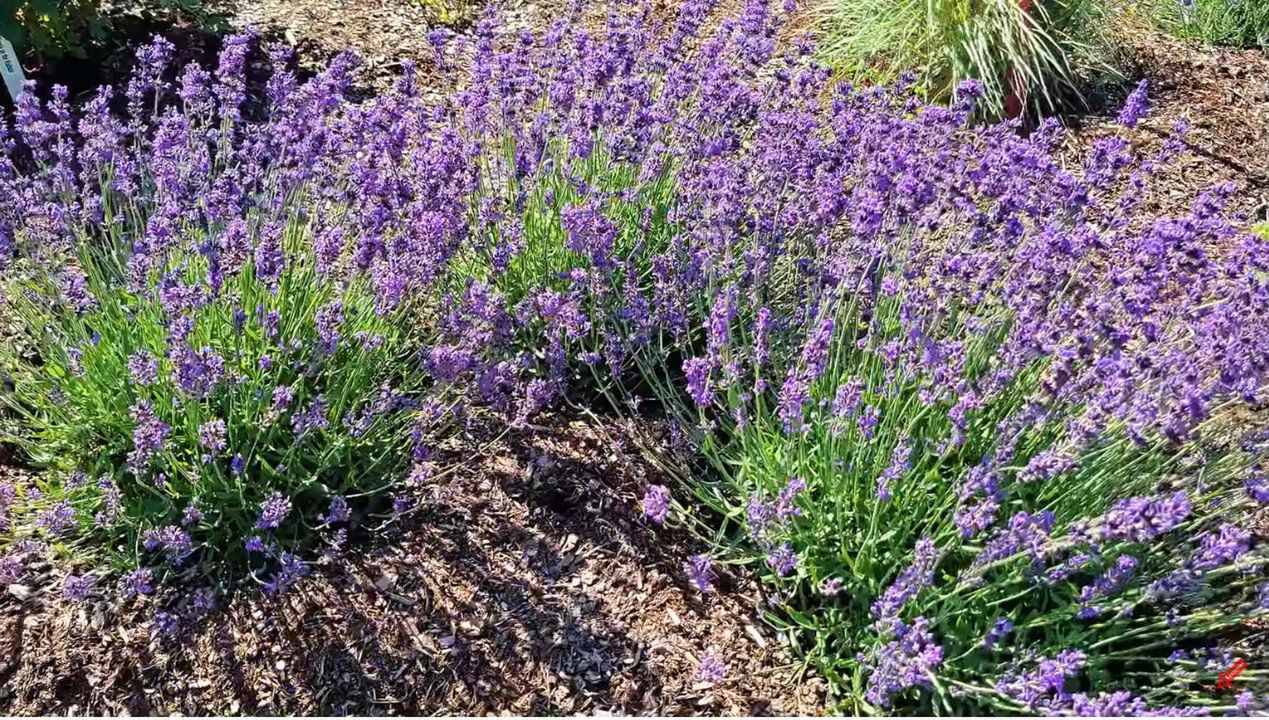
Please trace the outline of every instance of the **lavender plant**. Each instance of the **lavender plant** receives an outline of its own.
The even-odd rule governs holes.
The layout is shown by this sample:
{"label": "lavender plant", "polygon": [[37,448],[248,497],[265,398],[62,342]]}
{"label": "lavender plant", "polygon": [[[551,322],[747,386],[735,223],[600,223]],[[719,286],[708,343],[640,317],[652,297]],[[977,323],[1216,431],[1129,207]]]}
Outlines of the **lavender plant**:
{"label": "lavender plant", "polygon": [[[1235,408],[1265,397],[1266,245],[1223,211],[1227,186],[1205,193],[1182,218],[1136,218],[1155,173],[1183,147],[1184,124],[1160,152],[1142,156],[1122,138],[1102,139],[1081,167],[1068,169],[1054,155],[1061,130],[1051,121],[1025,139],[1009,124],[975,130],[968,122],[984,89],[966,81],[950,109],[926,105],[910,96],[910,77],[894,88],[855,89],[813,62],[809,41],[775,54],[778,13],[758,1],[681,56],[707,7],[689,3],[663,37],[617,18],[600,45],[584,32],[557,26],[541,49],[527,36],[497,52],[491,34],[478,39],[470,88],[455,108],[498,151],[482,175],[482,207],[499,207],[485,276],[511,298],[547,292],[559,322],[537,336],[557,380],[584,368],[615,406],[651,394],[708,464],[684,473],[687,487],[750,541],[751,558],[777,587],[771,613],[817,662],[852,711],[1112,713],[1210,712],[1233,708],[1199,686],[1196,663],[1239,646],[1246,622],[1263,615],[1266,553],[1252,529],[1265,446],[1263,435],[1236,442]],[[642,507],[653,522],[673,522],[665,492],[652,488]],[[1145,113],[1144,88],[1122,119],[1129,125]],[[503,122],[479,125],[492,105]]]}
{"label": "lavender plant", "polygon": [[[428,286],[418,269],[448,241],[445,228],[396,226],[353,248],[351,238],[368,238],[366,223],[383,222],[356,195],[377,173],[371,161],[358,166],[357,127],[386,119],[382,115],[348,116],[340,98],[354,61],[344,56],[305,85],[297,85],[281,48],[269,53],[278,68],[267,84],[264,122],[244,122],[244,69],[253,38],[229,37],[214,78],[196,65],[184,68],[173,88],[167,81],[172,46],[161,40],[141,51],[122,119],[111,113],[112,90],[104,87],[75,120],[60,86],[43,105],[32,87],[18,101],[15,134],[5,134],[0,225],[6,310],[19,320],[17,335],[3,343],[5,439],[18,444],[46,475],[30,487],[5,487],[4,527],[11,529],[7,577],[51,547],[79,547],[85,572],[66,582],[69,595],[87,595],[87,577],[105,576],[98,562],[126,570],[124,592],[148,595],[164,578],[221,583],[249,573],[272,590],[283,589],[305,572],[295,553],[320,541],[339,542],[353,514],[388,512],[385,498],[409,476],[411,457],[425,461],[425,441],[449,413],[450,395],[429,373],[419,349],[429,338],[414,319],[425,310]],[[418,217],[445,198],[429,193],[412,208]]]}
{"label": "lavender plant", "polygon": [[[950,108],[923,104],[906,75],[895,87],[853,87],[816,62],[813,37],[776,46],[788,9],[755,0],[709,31],[710,2],[686,2],[667,28],[647,4],[616,7],[600,33],[560,20],[541,35],[503,33],[490,13],[468,41],[433,32],[438,66],[460,89],[437,100],[419,96],[408,70],[395,92],[356,107],[333,100],[348,60],[302,88],[275,74],[263,123],[241,120],[238,86],[177,94],[184,103],[142,123],[157,74],[143,63],[132,120],[115,121],[126,142],[97,145],[88,107],[77,137],[62,131],[63,106],[24,104],[2,180],[20,202],[0,217],[18,275],[35,295],[17,295],[36,355],[19,367],[16,436],[48,464],[66,457],[100,459],[129,499],[191,486],[192,458],[211,455],[216,485],[251,493],[215,531],[276,557],[276,573],[289,583],[304,567],[276,532],[305,517],[336,525],[358,506],[355,490],[313,487],[335,475],[375,498],[436,471],[416,443],[450,406],[486,405],[519,423],[558,398],[656,408],[693,459],[663,458],[697,502],[673,502],[670,487],[650,487],[641,507],[652,524],[711,524],[729,542],[683,566],[698,591],[712,592],[712,558],[751,562],[770,583],[769,615],[830,680],[846,712],[1219,712],[1236,706],[1203,686],[1225,653],[1246,651],[1247,625],[1266,614],[1266,548],[1253,519],[1265,501],[1265,435],[1234,420],[1266,395],[1269,247],[1223,209],[1230,187],[1204,193],[1181,218],[1142,217],[1154,174],[1182,149],[1183,125],[1160,152],[1144,155],[1122,138],[1103,138],[1078,168],[1058,160],[1056,122],[1023,137],[1015,124],[972,126],[983,86],[968,80]],[[80,500],[77,461],[40,487],[0,494],[17,535],[1,568],[18,571],[32,544],[109,501],[110,491]],[[153,588],[156,571],[197,557],[172,527],[185,496],[124,504],[133,543],[152,540],[154,561],[128,565],[127,589]],[[352,429],[387,381],[402,414],[371,412],[382,431],[360,445]],[[268,430],[277,386],[296,391],[289,424]],[[173,151],[198,170],[168,179],[161,158]],[[245,468],[274,468],[232,479],[236,455]],[[1123,117],[1133,123],[1147,105],[1138,101]]]}

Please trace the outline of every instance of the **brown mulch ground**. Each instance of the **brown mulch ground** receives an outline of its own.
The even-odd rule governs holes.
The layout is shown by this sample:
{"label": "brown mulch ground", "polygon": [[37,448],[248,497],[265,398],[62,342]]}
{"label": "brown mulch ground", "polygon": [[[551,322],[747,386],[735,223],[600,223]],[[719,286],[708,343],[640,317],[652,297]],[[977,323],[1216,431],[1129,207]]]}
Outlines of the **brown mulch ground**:
{"label": "brown mulch ground", "polygon": [[1073,127],[1067,142],[1073,163],[1083,156],[1096,138],[1122,132],[1146,152],[1158,149],[1178,118],[1190,121],[1189,150],[1156,179],[1156,185],[1142,208],[1143,215],[1184,213],[1202,189],[1233,181],[1238,189],[1230,205],[1252,222],[1269,221],[1269,56],[1259,50],[1213,47],[1180,40],[1145,24],[1144,19],[1124,14],[1116,19],[1113,41],[1121,56],[1116,62],[1132,84],[1142,78],[1148,79],[1152,113],[1134,130],[1123,129],[1114,120],[1123,97],[1110,97],[1108,107],[1098,115],[1068,118]]}
{"label": "brown mulch ground", "polygon": [[[355,546],[344,561],[327,565],[279,599],[256,592],[242,593],[226,608],[170,639],[152,636],[151,608],[78,606],[52,599],[40,607],[6,597],[0,604],[0,715],[105,714],[534,714],[817,714],[824,710],[824,684],[801,668],[753,612],[760,599],[757,581],[741,573],[719,567],[717,590],[704,596],[688,586],[681,570],[683,558],[704,548],[684,533],[649,526],[637,504],[652,474],[628,443],[610,443],[585,422],[554,418],[550,425],[501,440],[466,469],[434,485],[409,525],[376,533],[380,544]],[[694,675],[699,658],[713,651],[729,666],[726,679],[717,686],[701,685]]]}

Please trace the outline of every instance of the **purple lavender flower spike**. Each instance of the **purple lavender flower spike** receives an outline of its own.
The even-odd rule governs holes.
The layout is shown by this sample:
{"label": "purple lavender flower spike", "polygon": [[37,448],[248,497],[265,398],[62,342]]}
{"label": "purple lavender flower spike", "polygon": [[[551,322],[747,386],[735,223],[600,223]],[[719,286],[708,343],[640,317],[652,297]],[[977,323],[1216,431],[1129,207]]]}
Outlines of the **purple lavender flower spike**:
{"label": "purple lavender flower spike", "polygon": [[1136,86],[1126,101],[1117,118],[1118,123],[1129,128],[1135,128],[1139,121],[1149,113],[1148,81],[1144,78]]}
{"label": "purple lavender flower spike", "polygon": [[154,592],[154,581],[152,571],[146,568],[141,568],[127,573],[122,577],[121,586],[124,597],[128,597],[148,595]]}
{"label": "purple lavender flower spike", "polygon": [[1013,623],[1008,619],[1004,617],[998,617],[995,621],[992,627],[984,637],[981,645],[982,649],[989,651],[995,649],[998,643],[1010,634],[1014,627]]}
{"label": "purple lavender flower spike", "polygon": [[870,666],[865,697],[869,702],[884,708],[892,706],[892,697],[912,687],[930,687],[934,675],[943,662],[944,654],[942,646],[936,644],[927,619],[919,616],[910,626],[897,620],[893,624],[894,639],[878,650]]}
{"label": "purple lavender flower spike", "polygon": [[85,602],[90,596],[94,588],[96,579],[93,575],[67,575],[63,583],[62,596],[67,599],[74,602]]}
{"label": "purple lavender flower spike", "polygon": [[922,537],[915,545],[913,563],[903,571],[872,605],[871,611],[879,628],[887,628],[898,616],[900,611],[904,605],[933,583],[935,570],[942,554],[929,537]]}
{"label": "purple lavender flower spike", "polygon": [[704,654],[700,660],[694,675],[697,682],[712,685],[717,685],[723,682],[726,676],[727,667],[720,657],[712,651]]}
{"label": "purple lavender flower spike", "polygon": [[648,487],[642,502],[644,515],[658,525],[663,524],[668,517],[670,510],[670,494],[667,487],[660,485],[653,485]]}
{"label": "purple lavender flower spike", "polygon": [[783,577],[788,575],[793,572],[797,565],[798,561],[798,557],[790,543],[785,543],[768,551],[766,559],[768,565],[778,576]]}
{"label": "purple lavender flower spike", "polygon": [[288,517],[292,508],[291,501],[279,492],[275,491],[260,505],[260,513],[255,525],[256,529],[273,529],[279,527]]}
{"label": "purple lavender flower spike", "polygon": [[693,587],[703,594],[709,592],[712,586],[713,573],[710,560],[706,555],[693,555],[684,562],[683,569]]}

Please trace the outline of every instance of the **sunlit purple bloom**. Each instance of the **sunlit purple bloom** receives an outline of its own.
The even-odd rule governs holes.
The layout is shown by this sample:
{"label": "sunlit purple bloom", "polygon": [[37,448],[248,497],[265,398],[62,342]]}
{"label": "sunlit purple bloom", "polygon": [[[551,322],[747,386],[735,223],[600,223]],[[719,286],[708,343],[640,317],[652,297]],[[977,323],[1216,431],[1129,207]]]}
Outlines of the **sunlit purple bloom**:
{"label": "sunlit purple bloom", "polygon": [[665,523],[670,511],[670,494],[667,487],[660,485],[652,485],[647,488],[642,503],[644,515],[657,524]]}
{"label": "sunlit purple bloom", "polygon": [[121,580],[121,588],[125,597],[148,595],[154,592],[154,581],[152,571],[146,568],[141,568],[126,573]]}
{"label": "sunlit purple bloom", "polygon": [[0,582],[6,585],[17,582],[21,577],[25,569],[25,557],[23,553],[19,552],[8,552],[0,555]]}
{"label": "sunlit purple bloom", "polygon": [[333,354],[339,341],[340,327],[343,322],[343,302],[335,301],[318,309],[315,315],[315,320],[319,341],[319,346],[324,354]]}
{"label": "sunlit purple bloom", "polygon": [[929,537],[923,537],[915,543],[913,562],[894,581],[871,606],[871,612],[879,627],[887,627],[899,614],[904,605],[933,584],[935,569],[941,557],[941,553]]}
{"label": "sunlit purple bloom", "polygon": [[169,562],[178,563],[192,551],[192,542],[189,534],[177,526],[172,525],[148,530],[142,535],[142,546],[149,551],[163,550]]}
{"label": "sunlit purple bloom", "polygon": [[330,425],[327,413],[328,412],[325,397],[319,396],[312,400],[308,407],[293,415],[292,420],[293,431],[297,438],[301,438],[314,431],[327,429]]}
{"label": "sunlit purple bloom", "polygon": [[277,418],[284,412],[289,409],[294,399],[294,390],[291,386],[279,385],[273,389],[271,404],[267,412],[268,418]]}
{"label": "sunlit purple bloom", "polygon": [[1195,571],[1203,571],[1213,569],[1232,562],[1250,549],[1251,534],[1248,530],[1226,522],[1215,532],[1204,533],[1199,538],[1199,546],[1196,552],[1186,560],[1186,567]]}
{"label": "sunlit purple bloom", "polygon": [[258,529],[271,529],[279,527],[290,514],[292,507],[291,501],[281,493],[274,491],[260,506],[260,514],[254,526]]}
{"label": "sunlit purple bloom", "polygon": [[277,594],[287,591],[297,582],[308,574],[309,570],[308,566],[293,554],[284,552],[278,559],[278,568],[264,587],[269,594]]}
{"label": "sunlit purple bloom", "polygon": [[1254,470],[1245,483],[1245,490],[1249,497],[1258,502],[1265,503],[1269,503],[1269,473],[1259,470]]}
{"label": "sunlit purple bloom", "polygon": [[68,600],[75,602],[83,602],[89,598],[94,588],[96,579],[93,575],[67,575],[63,583],[62,592],[62,596]]}
{"label": "sunlit purple bloom", "polygon": [[1006,559],[1024,551],[1035,560],[1041,557],[1043,545],[1053,527],[1054,517],[1050,511],[1033,514],[1021,510],[1011,519],[1008,527],[1001,530],[989,541],[973,562],[976,566]]}
{"label": "sunlit purple bloom", "polygon": [[984,637],[981,646],[984,650],[991,650],[995,648],[998,643],[1012,632],[1014,626],[1010,620],[1004,617],[998,617],[995,621],[992,627]]}
{"label": "sunlit purple bloom", "polygon": [[1118,122],[1125,127],[1134,128],[1140,120],[1149,113],[1148,81],[1144,78],[1136,86],[1126,101],[1117,118]]}
{"label": "sunlit purple bloom", "polygon": [[1190,515],[1190,505],[1184,490],[1173,494],[1154,497],[1138,497],[1118,501],[1103,519],[1100,534],[1103,539],[1139,542],[1155,537],[1169,531]]}
{"label": "sunlit purple bloom", "polygon": [[63,301],[72,307],[76,313],[83,314],[93,309],[97,303],[88,286],[88,279],[81,269],[68,267],[61,274],[61,288]]}
{"label": "sunlit purple bloom", "polygon": [[895,639],[878,649],[868,669],[867,689],[865,695],[868,701],[882,707],[891,707],[893,696],[913,687],[929,687],[935,672],[943,663],[944,655],[942,646],[936,644],[927,619],[919,616],[910,626],[896,619],[892,628]]}
{"label": "sunlit purple bloom", "polygon": [[216,604],[215,591],[209,587],[201,587],[194,591],[192,602],[192,606],[197,613],[205,613],[214,609]]}
{"label": "sunlit purple bloom", "polygon": [[1052,658],[1042,658],[1036,669],[1020,673],[1011,671],[1004,673],[995,685],[997,691],[1019,702],[1028,708],[1037,708],[1042,702],[1056,700],[1064,702],[1069,701],[1071,696],[1067,689],[1067,680],[1078,675],[1086,664],[1086,655],[1080,650],[1063,650]]}
{"label": "sunlit purple bloom", "polygon": [[1084,717],[1133,717],[1147,715],[1147,707],[1144,701],[1127,691],[1118,691],[1091,697],[1082,693],[1076,693],[1071,696],[1072,712],[1075,716]]}
{"label": "sunlit purple bloom", "polygon": [[713,391],[710,381],[710,362],[703,358],[690,358],[684,362],[683,368],[687,383],[687,392],[699,408],[708,407],[713,401]]}
{"label": "sunlit purple bloom", "polygon": [[347,522],[351,515],[351,510],[345,498],[341,496],[337,496],[331,499],[327,513],[319,518],[324,523],[330,525]]}
{"label": "sunlit purple bloom", "polygon": [[1076,464],[1074,460],[1063,457],[1058,450],[1051,448],[1041,452],[1032,458],[1018,476],[1018,481],[1024,483],[1051,479],[1072,469]]}
{"label": "sunlit purple bloom", "polygon": [[697,682],[715,685],[722,683],[726,676],[727,667],[718,655],[713,652],[707,652],[701,658],[694,675]]}
{"label": "sunlit purple bloom", "polygon": [[769,567],[779,576],[786,576],[793,572],[797,565],[798,561],[797,555],[790,543],[786,543],[774,548],[767,553],[766,560]]}
{"label": "sunlit purple bloom", "polygon": [[807,375],[801,372],[790,371],[781,389],[779,404],[779,415],[786,433],[793,434],[800,434],[805,432],[808,428],[804,421],[805,406],[808,401],[810,391],[809,386],[810,380]]}
{"label": "sunlit purple bloom", "polygon": [[832,405],[832,411],[835,417],[844,419],[853,417],[858,410],[863,395],[864,385],[862,381],[857,378],[852,378],[838,387]]}
{"label": "sunlit purple bloom", "polygon": [[1255,704],[1256,700],[1255,694],[1250,691],[1243,691],[1236,696],[1235,701],[1235,706],[1237,711],[1244,714],[1249,713]]}
{"label": "sunlit purple bloom", "polygon": [[692,555],[683,564],[683,569],[691,584],[701,593],[707,593],[711,588],[711,582],[713,574],[709,557],[702,555]]}
{"label": "sunlit purple bloom", "polygon": [[206,397],[224,377],[224,359],[210,348],[204,347],[197,351],[185,346],[180,346],[170,354],[173,364],[173,382],[184,392],[195,397]]}
{"label": "sunlit purple bloom", "polygon": [[1097,577],[1092,585],[1082,586],[1078,598],[1082,606],[1078,617],[1085,618],[1095,617],[1101,612],[1098,608],[1088,605],[1095,599],[1109,596],[1123,588],[1133,576],[1139,564],[1137,559],[1130,555],[1121,555],[1115,560],[1114,564],[1101,575]]}
{"label": "sunlit purple bloom", "polygon": [[890,465],[879,475],[877,482],[877,498],[883,501],[889,500],[891,496],[890,485],[893,481],[899,479],[909,468],[911,449],[910,439],[905,435],[900,438],[891,455]]}
{"label": "sunlit purple bloom", "polygon": [[874,406],[868,405],[858,419],[857,424],[860,435],[864,440],[871,439],[876,429],[879,419],[880,411]]}
{"label": "sunlit purple bloom", "polygon": [[750,535],[755,538],[762,538],[775,522],[777,515],[777,508],[776,503],[766,501],[760,492],[755,491],[751,494],[746,511],[747,525]]}
{"label": "sunlit purple bloom", "polygon": [[786,522],[802,514],[802,510],[796,506],[796,500],[807,487],[806,481],[795,477],[789,479],[779,493],[775,502],[774,510],[776,519],[782,522]]}
{"label": "sunlit purple bloom", "polygon": [[153,617],[153,624],[151,630],[151,637],[172,637],[178,632],[180,625],[180,617],[174,613],[163,611],[157,611]]}
{"label": "sunlit purple bloom", "polygon": [[227,427],[223,420],[216,419],[207,422],[199,427],[200,445],[209,451],[215,453],[224,451],[228,445],[226,437]]}
{"label": "sunlit purple bloom", "polygon": [[163,449],[170,426],[158,418],[149,402],[139,402],[131,407],[131,415],[134,422],[133,440],[134,448],[129,457],[129,464],[137,471],[144,467],[152,456]]}
{"label": "sunlit purple bloom", "polygon": [[62,534],[74,528],[77,524],[77,513],[69,501],[63,499],[37,517],[35,523],[37,527],[43,528],[52,535]]}
{"label": "sunlit purple bloom", "polygon": [[411,506],[411,501],[406,495],[398,494],[392,497],[391,513],[393,517],[400,517],[409,511]]}

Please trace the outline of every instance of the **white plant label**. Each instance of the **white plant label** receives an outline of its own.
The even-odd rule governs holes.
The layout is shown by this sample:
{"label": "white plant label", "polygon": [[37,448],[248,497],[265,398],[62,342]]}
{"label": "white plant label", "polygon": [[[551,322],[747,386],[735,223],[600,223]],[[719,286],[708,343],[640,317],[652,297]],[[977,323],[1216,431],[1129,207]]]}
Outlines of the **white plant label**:
{"label": "white plant label", "polygon": [[15,101],[22,91],[25,78],[16,53],[13,46],[8,39],[0,36],[0,73],[3,77],[4,83],[10,95]]}

